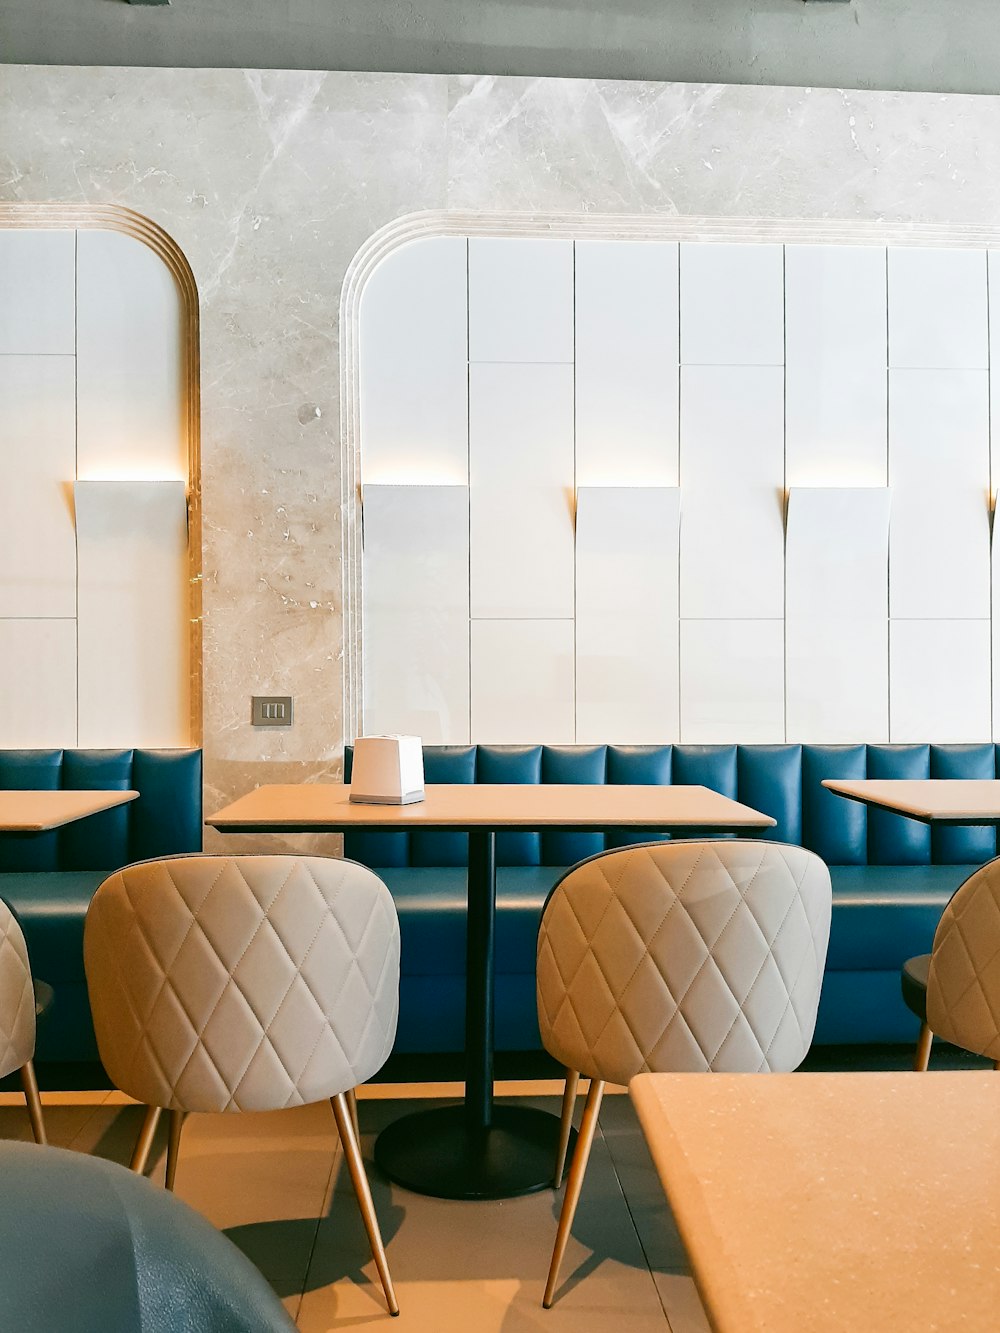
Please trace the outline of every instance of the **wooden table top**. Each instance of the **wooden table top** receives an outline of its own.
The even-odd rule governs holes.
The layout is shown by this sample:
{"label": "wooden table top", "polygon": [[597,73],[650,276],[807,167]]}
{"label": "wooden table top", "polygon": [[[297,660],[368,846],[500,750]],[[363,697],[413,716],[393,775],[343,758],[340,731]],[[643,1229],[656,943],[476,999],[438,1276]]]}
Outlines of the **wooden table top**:
{"label": "wooden table top", "polygon": [[623,785],[495,784],[427,785],[423,802],[402,806],[351,804],[349,784],[303,784],[259,787],[208,818],[205,823],[223,831],[332,831],[360,828],[436,829],[647,828],[762,832],[776,823],[772,818],[701,786],[633,786]]}
{"label": "wooden table top", "polygon": [[968,1072],[720,1075],[639,1075],[629,1087],[656,1167],[668,1197],[713,1329],[718,1333],[900,1333],[957,1333],[993,1329],[1000,1314],[1000,1073]]}
{"label": "wooden table top", "polygon": [[902,814],[926,823],[962,825],[1000,825],[1000,780],[958,780],[927,779],[905,780],[842,780],[826,779],[822,785],[840,795],[876,808]]}
{"label": "wooden table top", "polygon": [[138,791],[62,790],[0,790],[0,832],[35,833],[48,831],[91,815],[135,800],[139,795]]}

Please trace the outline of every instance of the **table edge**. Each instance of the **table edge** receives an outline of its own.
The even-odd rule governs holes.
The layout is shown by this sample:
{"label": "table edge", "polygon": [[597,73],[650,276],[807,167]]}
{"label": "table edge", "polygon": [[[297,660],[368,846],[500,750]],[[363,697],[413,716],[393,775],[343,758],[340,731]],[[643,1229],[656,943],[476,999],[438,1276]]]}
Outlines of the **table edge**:
{"label": "table edge", "polygon": [[[922,824],[946,827],[1000,827],[1000,815],[971,814],[963,815],[939,815],[927,810],[900,804],[890,805],[873,795],[845,790],[835,785],[839,779],[824,779],[821,784],[834,795],[859,803],[871,809],[913,820]],[[869,779],[856,779],[856,781],[866,781]]]}
{"label": "table edge", "polygon": [[[713,1333],[767,1333],[753,1311],[735,1308],[728,1284],[719,1282],[718,1261],[722,1256],[728,1274],[735,1275],[737,1270],[728,1255],[725,1236],[719,1233],[713,1224],[696,1176],[687,1164],[682,1147],[669,1120],[662,1116],[662,1106],[655,1092],[655,1084],[645,1082],[656,1075],[639,1074],[630,1081],[628,1090],[663,1192],[673,1216],[706,1317]],[[703,1258],[699,1244],[697,1260],[687,1236],[699,1226],[710,1239],[711,1261]],[[669,1138],[669,1148],[651,1143],[647,1132],[646,1117],[658,1117],[657,1130],[665,1130]],[[679,1186],[675,1180],[675,1192],[668,1194],[661,1164],[669,1152],[671,1174],[683,1177]]]}
{"label": "table edge", "polygon": [[[261,819],[259,815],[228,817],[228,811],[254,792],[248,792],[204,819],[204,825],[222,833],[245,832],[343,832],[366,828],[393,831],[459,832],[520,830],[558,832],[653,830],[668,832],[675,830],[701,836],[710,832],[761,833],[778,826],[776,819],[699,784],[666,784],[667,787],[684,787],[711,792],[748,812],[745,817],[703,822],[673,818],[660,820],[644,814],[630,820],[589,818],[578,820],[548,819],[543,815],[533,814],[523,820],[495,820],[487,816],[441,823],[418,818],[406,819],[405,811],[421,812],[423,802],[405,806],[353,803],[350,818],[329,817]],[[325,784],[264,784],[253,791],[293,789],[297,786],[326,787],[349,792],[350,784],[329,783]],[[506,788],[513,784],[429,784],[438,787],[494,786]],[[597,784],[531,784],[549,787],[586,787],[591,791]],[[636,785],[647,791],[652,784],[612,784],[618,789]],[[398,817],[387,817],[388,812],[401,811]]]}
{"label": "table edge", "polygon": [[[55,819],[51,821],[26,823],[0,830],[0,832],[15,834],[22,833],[32,834],[54,831],[67,825],[97,814],[101,814],[137,799],[140,795],[139,791],[129,790],[118,792],[108,792],[107,795],[113,795],[118,799],[105,803],[98,809],[84,814]],[[71,794],[84,794],[88,790],[100,791],[104,789],[81,789]],[[61,793],[66,789],[53,789]],[[18,789],[7,789],[13,791]]]}

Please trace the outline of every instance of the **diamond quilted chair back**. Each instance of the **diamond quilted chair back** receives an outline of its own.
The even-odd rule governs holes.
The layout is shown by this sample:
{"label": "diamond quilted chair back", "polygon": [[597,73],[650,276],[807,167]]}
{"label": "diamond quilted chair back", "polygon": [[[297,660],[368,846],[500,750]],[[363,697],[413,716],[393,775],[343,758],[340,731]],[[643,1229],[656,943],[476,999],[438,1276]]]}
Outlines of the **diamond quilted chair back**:
{"label": "diamond quilted chair back", "polygon": [[0,899],[0,1078],[20,1069],[33,1059],[36,1028],[35,999],[26,945],[19,923],[5,902]]}
{"label": "diamond quilted chair back", "polygon": [[972,1052],[1000,1061],[1000,857],[979,868],[957,889],[942,915],[935,934],[928,974],[927,997],[927,1023],[935,1035]]}
{"label": "diamond quilted chair back", "polygon": [[86,974],[99,1050],[108,1075],[117,1086],[146,1105],[205,1112],[276,1109],[331,1098],[364,1082],[382,1066],[393,1045],[398,1011],[399,935],[396,911],[388,889],[373,872],[355,863],[318,857],[266,856],[192,856],[137,864],[113,874],[97,891],[87,915],[84,943]]}
{"label": "diamond quilted chair back", "polygon": [[537,947],[538,1015],[543,1044],[562,1064],[589,1077],[624,1084],[640,1072],[702,1071],[745,1072],[795,1069],[808,1051],[815,1025],[831,921],[831,883],[828,868],[815,854],[796,846],[751,840],[651,844],[604,853],[574,867],[556,886],[543,912]]}

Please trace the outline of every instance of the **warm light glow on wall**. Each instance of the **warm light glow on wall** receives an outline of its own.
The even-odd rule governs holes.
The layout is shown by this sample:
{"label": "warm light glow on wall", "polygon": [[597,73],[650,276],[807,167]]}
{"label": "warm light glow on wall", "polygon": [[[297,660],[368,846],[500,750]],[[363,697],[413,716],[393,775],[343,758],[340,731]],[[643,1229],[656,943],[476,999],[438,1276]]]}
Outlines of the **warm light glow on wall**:
{"label": "warm light glow on wall", "polygon": [[364,490],[371,486],[447,486],[466,487],[468,483],[465,477],[429,470],[424,471],[418,467],[411,470],[394,469],[384,472],[374,469],[371,475],[367,473],[360,489]]}

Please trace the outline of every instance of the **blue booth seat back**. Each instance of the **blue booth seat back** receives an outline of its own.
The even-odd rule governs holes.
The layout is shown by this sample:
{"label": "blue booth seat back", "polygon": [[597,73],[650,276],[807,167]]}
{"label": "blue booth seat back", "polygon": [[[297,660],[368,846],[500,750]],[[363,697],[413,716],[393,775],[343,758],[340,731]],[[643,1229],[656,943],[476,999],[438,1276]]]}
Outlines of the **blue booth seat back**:
{"label": "blue booth seat back", "polygon": [[0,872],[101,870],[118,868],[135,861],[202,849],[202,754],[200,750],[0,750],[0,789],[83,790],[90,789],[137,790],[140,794],[137,800],[45,834],[28,837],[0,834]]}
{"label": "blue booth seat back", "polygon": [[[875,812],[831,793],[821,785],[824,778],[996,778],[1000,761],[1000,747],[986,744],[835,745],[495,746],[428,746],[423,749],[426,783],[536,783],[699,784],[772,815],[778,823],[768,836],[812,849],[830,865],[967,865],[981,863],[997,855],[996,830],[985,828],[931,829],[904,817]],[[467,863],[467,837],[456,833],[364,833],[347,834],[344,854],[374,867],[459,866]],[[499,834],[497,852],[500,865],[569,865],[601,850],[655,837],[627,831],[607,834],[546,832]],[[346,747],[345,780],[350,781],[353,748]]]}

